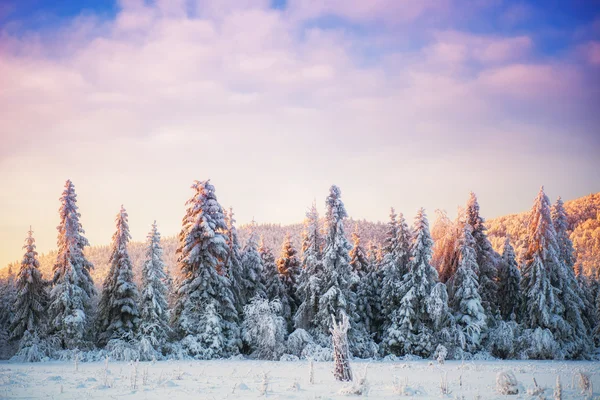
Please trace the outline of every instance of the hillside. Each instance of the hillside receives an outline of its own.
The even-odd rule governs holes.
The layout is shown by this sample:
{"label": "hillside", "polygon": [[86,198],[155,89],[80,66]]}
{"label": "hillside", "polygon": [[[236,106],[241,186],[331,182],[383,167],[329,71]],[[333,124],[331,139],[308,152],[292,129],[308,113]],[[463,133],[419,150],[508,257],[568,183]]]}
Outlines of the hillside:
{"label": "hillside", "polygon": [[[600,264],[600,192],[565,202],[565,207],[569,215],[569,221],[572,239],[580,260],[588,274],[598,269]],[[495,249],[501,250],[506,235],[511,235],[518,255],[522,250],[527,217],[527,212],[490,219],[486,222],[490,239]],[[285,234],[290,233],[295,248],[300,250],[302,229],[302,223],[289,225],[271,224],[261,224],[256,227],[257,233],[263,237],[267,246],[273,249],[275,255],[278,254]],[[385,238],[386,224],[379,222],[375,223],[364,220],[357,221],[350,219],[347,223],[346,232],[349,238],[357,223],[365,248],[370,240],[381,244]],[[93,277],[97,285],[101,285],[103,279],[109,268],[108,263],[110,252],[110,247],[106,245],[87,248],[86,255],[95,266]],[[167,237],[162,239],[165,261],[170,271],[176,276],[176,250],[177,244],[176,237]],[[135,276],[139,278],[144,257],[144,242],[132,242],[129,249],[133,264]],[[50,278],[52,268],[57,252],[50,252],[40,256],[41,270],[46,278]],[[249,234],[249,226],[242,226],[238,229],[240,241],[242,245],[247,241]],[[6,274],[6,268],[0,274]],[[17,268],[15,263],[12,268]]]}
{"label": "hillside", "polygon": [[[577,253],[578,261],[582,264],[587,275],[600,268],[600,192],[565,202],[565,208],[568,214],[570,235]],[[510,236],[518,256],[523,252],[528,212],[508,215],[486,221],[489,237],[496,251],[501,251],[506,235]]]}

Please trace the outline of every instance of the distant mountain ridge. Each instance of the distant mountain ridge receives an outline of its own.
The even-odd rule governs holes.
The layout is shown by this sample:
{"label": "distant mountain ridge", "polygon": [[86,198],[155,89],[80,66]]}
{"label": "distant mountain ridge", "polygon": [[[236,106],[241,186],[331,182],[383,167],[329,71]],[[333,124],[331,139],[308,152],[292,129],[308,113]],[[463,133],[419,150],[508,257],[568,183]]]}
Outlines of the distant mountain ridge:
{"label": "distant mountain ridge", "polygon": [[[600,269],[600,192],[565,202],[565,208],[569,216],[569,227],[578,258],[584,267],[584,271],[589,274]],[[487,220],[486,224],[490,240],[496,251],[501,251],[506,236],[509,235],[518,254],[522,253],[528,210],[522,213],[508,215]],[[257,224],[255,231],[264,238],[265,244],[271,248],[277,257],[285,234],[289,232],[293,244],[300,253],[303,223],[287,225],[271,224]],[[379,244],[384,242],[387,223],[348,219],[346,223],[346,234],[350,237],[356,223],[364,248],[371,241]],[[100,286],[109,269],[110,245],[88,247],[85,254],[95,267],[92,275],[96,284]],[[173,276],[177,278],[176,260],[177,236],[162,238],[165,264]],[[130,242],[129,251],[134,267],[134,273],[137,280],[140,276],[146,246],[144,242]],[[39,256],[42,273],[47,280],[52,278],[52,267],[56,258],[56,250]],[[243,245],[249,237],[250,228],[247,224],[238,228],[240,241]],[[16,272],[20,264],[16,262],[11,264]],[[0,275],[4,275],[8,272],[6,268],[0,271]]]}

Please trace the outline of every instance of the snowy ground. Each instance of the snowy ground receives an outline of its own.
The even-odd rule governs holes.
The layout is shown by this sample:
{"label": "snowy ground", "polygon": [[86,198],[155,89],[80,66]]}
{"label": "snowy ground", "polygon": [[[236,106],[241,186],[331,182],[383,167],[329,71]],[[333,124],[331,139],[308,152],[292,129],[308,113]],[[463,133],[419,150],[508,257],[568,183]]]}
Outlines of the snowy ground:
{"label": "snowy ground", "polygon": [[[137,370],[133,364],[122,362],[109,362],[107,369],[104,362],[75,364],[64,362],[54,362],[30,364],[0,363],[0,398],[92,399],[116,398],[147,399],[192,399],[255,398],[264,397],[264,372],[268,376],[266,397],[274,399],[325,399],[348,398],[339,391],[349,385],[334,381],[331,362],[314,362],[314,384],[309,383],[309,363],[305,361],[290,362],[240,361],[225,360],[221,361],[167,361],[152,363],[138,363]],[[352,363],[354,375],[362,375],[368,364],[367,380],[370,387],[368,397],[380,399],[405,398],[491,399],[498,398],[535,398],[525,392],[533,386],[533,377],[541,387],[546,388],[544,396],[552,400],[557,374],[561,378],[564,399],[584,399],[574,375],[581,370],[589,374],[595,390],[592,399],[600,395],[600,363],[587,362],[521,361],[481,361],[473,362],[447,361],[443,366],[426,361],[394,362],[356,362]],[[495,391],[496,374],[504,369],[513,371],[521,387],[519,396],[502,396]],[[450,394],[442,395],[439,383],[444,376],[447,380]]]}

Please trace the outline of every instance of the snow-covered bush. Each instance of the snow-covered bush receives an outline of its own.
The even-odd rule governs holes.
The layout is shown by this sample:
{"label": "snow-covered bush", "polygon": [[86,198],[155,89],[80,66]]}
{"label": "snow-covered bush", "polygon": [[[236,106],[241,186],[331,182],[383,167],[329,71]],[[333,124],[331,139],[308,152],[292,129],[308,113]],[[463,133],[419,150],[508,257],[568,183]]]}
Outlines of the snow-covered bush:
{"label": "snow-covered bush", "polygon": [[301,354],[300,359],[310,359],[316,361],[333,361],[333,352],[331,348],[321,346],[315,343],[311,343],[304,348]]}
{"label": "snow-covered bush", "polygon": [[286,329],[286,321],[280,316],[281,308],[281,303],[277,300],[270,301],[260,297],[255,297],[249,304],[244,307],[244,319],[242,329],[243,340],[253,349],[252,355],[256,358],[274,360],[278,359],[284,351],[284,344]]}
{"label": "snow-covered bush", "polygon": [[526,329],[520,339],[521,358],[536,359],[560,359],[564,358],[562,352],[558,351],[558,347],[552,333],[549,329],[538,328],[534,329]]}
{"label": "snow-covered bush", "polygon": [[107,354],[111,360],[120,361],[134,361],[140,359],[140,352],[138,346],[139,343],[136,341],[127,341],[119,339],[111,339],[107,344],[105,349]]}
{"label": "snow-covered bush", "polygon": [[500,394],[505,395],[515,395],[519,393],[518,384],[516,377],[512,371],[501,371],[496,376],[496,389]]}
{"label": "snow-covered bush", "polygon": [[488,343],[488,350],[493,356],[506,359],[507,358],[514,358],[517,353],[519,333],[519,326],[513,321],[508,322],[504,321],[499,321],[495,328],[489,331]]}
{"label": "snow-covered bush", "polygon": [[301,357],[303,350],[310,344],[314,344],[313,338],[306,330],[299,328],[290,334],[286,342],[286,352],[297,356]]}
{"label": "snow-covered bush", "polygon": [[434,356],[439,364],[444,364],[445,360],[448,355],[448,351],[446,347],[440,344],[441,345],[438,345],[434,353]]}
{"label": "snow-covered bush", "polygon": [[19,344],[19,348],[16,354],[11,359],[12,361],[23,362],[38,362],[48,358],[50,354],[50,350],[46,341],[41,340],[36,333],[32,334],[26,330]]}

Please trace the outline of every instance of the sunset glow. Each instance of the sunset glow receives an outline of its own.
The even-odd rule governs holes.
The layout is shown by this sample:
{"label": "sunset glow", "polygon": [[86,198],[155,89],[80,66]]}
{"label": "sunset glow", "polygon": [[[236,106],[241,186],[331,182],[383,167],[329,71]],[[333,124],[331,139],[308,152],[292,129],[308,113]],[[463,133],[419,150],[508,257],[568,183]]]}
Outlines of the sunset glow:
{"label": "sunset glow", "polygon": [[238,224],[251,222],[299,223],[315,198],[320,211],[331,183],[342,187],[347,211],[354,219],[386,220],[390,205],[412,218],[421,206],[431,215],[437,207],[453,213],[475,191],[482,205],[482,214],[487,218],[527,210],[542,183],[550,197],[569,199],[600,191],[600,14],[596,2],[438,1],[372,1],[234,0],[53,2],[37,0],[10,0],[0,3],[0,266],[22,258],[22,240],[32,224],[40,254],[56,248],[58,198],[68,178],[76,185],[83,226],[92,245],[109,244],[115,214],[123,203],[128,210],[133,241],[143,241],[152,221],[157,220],[165,237],[178,233],[192,182],[211,178],[221,204],[234,207]]}

